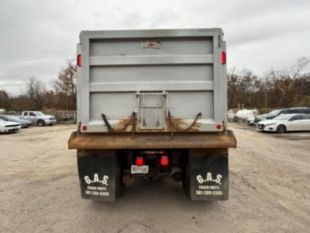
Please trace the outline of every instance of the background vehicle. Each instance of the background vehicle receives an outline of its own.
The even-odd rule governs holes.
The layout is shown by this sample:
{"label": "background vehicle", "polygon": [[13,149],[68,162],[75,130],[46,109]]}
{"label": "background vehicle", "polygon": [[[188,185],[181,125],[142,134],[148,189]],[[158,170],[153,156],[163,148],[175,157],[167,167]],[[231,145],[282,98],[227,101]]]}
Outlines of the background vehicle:
{"label": "background vehicle", "polygon": [[267,120],[261,121],[257,124],[257,129],[260,131],[265,131],[283,133],[289,131],[310,131],[310,114],[283,114],[271,120]]}
{"label": "background vehicle", "polygon": [[68,145],[70,149],[76,149],[82,197],[96,200],[113,201],[121,192],[125,185],[131,183],[134,178],[141,176],[147,179],[155,180],[162,176],[171,176],[177,181],[182,181],[185,193],[193,200],[228,200],[228,148],[237,146],[233,133],[226,128],[227,106],[226,63],[226,50],[222,29],[186,29],[184,30],[142,30],[120,31],[83,31],[80,35],[77,60],[78,70],[77,103],[78,131],[71,134]]}
{"label": "background vehicle", "polygon": [[9,115],[0,115],[0,119],[1,119],[5,121],[7,121],[16,122],[20,124],[22,128],[29,128],[27,127],[31,126],[32,123],[29,121],[19,118],[15,116]]}
{"label": "background vehicle", "polygon": [[255,109],[243,109],[239,110],[235,115],[234,118],[234,122],[243,122],[247,121],[248,123],[248,120],[253,118],[254,119],[256,115],[257,117],[258,111]]}
{"label": "background vehicle", "polygon": [[1,119],[0,120],[0,133],[2,133],[17,132],[21,127],[21,125],[20,124],[15,122],[5,121]]}
{"label": "background vehicle", "polygon": [[56,123],[56,119],[55,117],[50,115],[46,115],[43,113],[39,111],[24,111],[23,113],[22,111],[21,117],[22,119],[30,121],[33,124],[40,126],[48,125],[52,125]]}
{"label": "background vehicle", "polygon": [[272,119],[282,114],[299,114],[297,113],[304,114],[310,114],[310,108],[306,107],[301,107],[299,108],[295,108],[281,109],[277,109],[270,112],[266,114],[259,115],[255,117],[255,121],[253,122],[258,123],[260,121],[267,119]]}
{"label": "background vehicle", "polygon": [[255,125],[255,116],[251,116],[247,118],[247,124],[251,126]]}

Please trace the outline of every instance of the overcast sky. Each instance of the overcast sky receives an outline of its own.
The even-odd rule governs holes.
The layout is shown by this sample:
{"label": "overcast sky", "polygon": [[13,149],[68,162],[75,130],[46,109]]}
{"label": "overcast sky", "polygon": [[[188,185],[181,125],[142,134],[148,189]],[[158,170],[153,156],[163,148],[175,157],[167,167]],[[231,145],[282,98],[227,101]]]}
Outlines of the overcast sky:
{"label": "overcast sky", "polygon": [[[29,76],[34,76],[48,84],[56,77],[61,67],[65,65],[67,60],[75,58],[75,52],[79,34],[81,30],[176,28],[196,28],[223,27],[226,42],[227,40],[228,68],[236,67],[240,69],[247,68],[258,74],[260,74],[273,68],[278,69],[292,66],[298,58],[303,56],[310,57],[310,0],[229,0],[225,1],[215,0],[113,0],[54,0],[50,1],[38,0],[1,0],[0,15],[0,89],[4,89],[14,94],[19,93]],[[309,66],[305,69],[310,70]]]}

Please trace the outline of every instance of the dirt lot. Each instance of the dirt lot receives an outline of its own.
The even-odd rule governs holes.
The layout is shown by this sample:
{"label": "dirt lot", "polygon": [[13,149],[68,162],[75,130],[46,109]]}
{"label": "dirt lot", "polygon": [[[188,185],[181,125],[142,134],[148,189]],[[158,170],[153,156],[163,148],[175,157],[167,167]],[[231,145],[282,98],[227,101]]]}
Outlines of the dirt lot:
{"label": "dirt lot", "polygon": [[230,151],[230,200],[226,202],[209,203],[201,202],[192,202],[183,195],[180,184],[175,183],[169,179],[163,180],[157,183],[149,183],[145,181],[138,181],[129,189],[114,203],[96,203],[80,198],[79,187],[76,165],[75,152],[67,150],[67,140],[70,133],[75,127],[71,126],[37,127],[23,130],[16,134],[0,135],[0,232],[75,232],[133,232],[137,233],[144,232],[271,232],[310,232],[310,133],[290,134],[279,137],[275,135],[258,133],[245,127],[232,125],[238,140],[238,149]]}

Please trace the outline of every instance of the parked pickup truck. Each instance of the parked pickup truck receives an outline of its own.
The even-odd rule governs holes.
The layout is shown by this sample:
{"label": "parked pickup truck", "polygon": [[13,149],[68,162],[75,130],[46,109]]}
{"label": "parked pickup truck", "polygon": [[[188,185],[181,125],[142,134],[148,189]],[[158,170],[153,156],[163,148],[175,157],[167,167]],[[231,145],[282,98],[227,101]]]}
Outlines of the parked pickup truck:
{"label": "parked pickup truck", "polygon": [[80,35],[80,42],[77,47],[78,78],[77,83],[77,110],[78,124],[77,131],[72,133],[68,143],[69,149],[76,149],[78,169],[82,198],[103,201],[112,201],[123,192],[124,187],[128,187],[139,177],[151,180],[156,180],[163,176],[171,177],[177,182],[182,182],[184,193],[193,200],[215,201],[228,199],[228,149],[236,146],[236,140],[232,131],[227,129],[226,48],[222,30],[218,28],[211,29],[95,31],[83,31]]}
{"label": "parked pickup truck", "polygon": [[23,113],[22,111],[21,117],[22,119],[31,121],[32,123],[32,124],[40,126],[48,125],[52,125],[56,123],[56,119],[55,117],[50,115],[46,115],[43,113],[39,111],[24,111]]}

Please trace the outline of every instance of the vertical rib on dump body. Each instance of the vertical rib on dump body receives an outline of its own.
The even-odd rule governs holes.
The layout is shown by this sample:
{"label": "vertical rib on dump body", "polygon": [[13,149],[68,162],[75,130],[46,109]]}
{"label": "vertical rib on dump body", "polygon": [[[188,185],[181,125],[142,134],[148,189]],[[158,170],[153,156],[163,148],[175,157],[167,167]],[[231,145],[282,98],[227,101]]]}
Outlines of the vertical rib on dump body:
{"label": "vertical rib on dump body", "polygon": [[226,119],[226,104],[227,100],[226,73],[226,65],[221,63],[222,53],[225,53],[225,43],[223,39],[223,33],[220,28],[208,29],[154,30],[104,31],[81,31],[78,52],[81,56],[81,63],[78,67],[77,112],[78,120],[81,124],[82,133],[128,132],[223,132]]}

